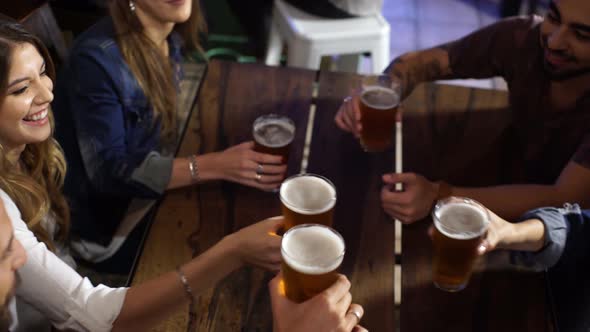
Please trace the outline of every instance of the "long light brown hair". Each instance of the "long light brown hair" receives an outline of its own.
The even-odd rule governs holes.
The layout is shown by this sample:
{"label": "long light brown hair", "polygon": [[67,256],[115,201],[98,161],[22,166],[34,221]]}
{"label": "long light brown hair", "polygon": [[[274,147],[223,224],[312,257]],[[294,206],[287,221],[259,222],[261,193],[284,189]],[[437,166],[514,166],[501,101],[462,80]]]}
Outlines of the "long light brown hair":
{"label": "long light brown hair", "polygon": [[[54,241],[65,241],[69,232],[70,218],[68,205],[61,191],[66,171],[66,165],[64,156],[60,146],[53,138],[54,119],[50,111],[49,118],[53,134],[46,140],[39,143],[27,144],[19,158],[20,167],[7,159],[7,153],[0,144],[0,188],[7,193],[19,208],[22,218],[26,222],[28,227],[40,241],[44,242],[50,249],[54,249]],[[27,43],[33,45],[44,59],[48,76],[54,81],[55,75],[54,65],[46,48],[38,38],[24,29],[20,24],[0,19],[0,107],[6,95],[8,80],[12,57],[15,47]],[[42,221],[49,215],[54,218],[59,230],[55,239],[43,226]]]}
{"label": "long light brown hair", "polygon": [[[176,121],[177,93],[174,78],[174,68],[169,60],[154,43],[146,35],[143,31],[143,27],[136,14],[131,11],[128,0],[111,0],[109,8],[114,24],[117,36],[117,42],[125,60],[152,107],[155,121],[159,120],[161,124],[161,137],[172,139],[176,132]],[[190,18],[185,22],[175,25],[174,29],[183,37],[185,50],[201,50],[199,43],[200,34],[206,29],[200,6],[199,0],[192,0],[192,10]]]}

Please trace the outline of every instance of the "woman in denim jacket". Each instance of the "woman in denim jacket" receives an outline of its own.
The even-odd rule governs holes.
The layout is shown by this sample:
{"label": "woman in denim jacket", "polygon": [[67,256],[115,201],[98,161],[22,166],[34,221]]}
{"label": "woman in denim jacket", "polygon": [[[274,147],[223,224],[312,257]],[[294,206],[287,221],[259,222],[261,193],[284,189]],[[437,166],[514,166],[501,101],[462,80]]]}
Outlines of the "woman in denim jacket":
{"label": "woman in denim jacket", "polygon": [[480,254],[496,249],[504,249],[511,250],[511,260],[516,264],[528,266],[540,271],[547,270],[548,291],[555,316],[555,322],[558,331],[590,331],[590,210],[581,210],[577,204],[565,204],[563,208],[540,208],[527,212],[518,223],[510,223],[491,212],[491,221],[487,236],[482,243],[479,249]]}
{"label": "woman in denim jacket", "polygon": [[[178,85],[181,75],[181,49],[198,49],[198,35],[205,28],[197,0],[113,0],[110,5],[111,16],[100,21],[79,37],[73,46],[68,60],[58,77],[53,107],[56,119],[56,136],[64,150],[69,167],[65,185],[65,192],[72,209],[72,249],[86,261],[97,263],[110,258],[129,237],[140,239],[140,231],[131,232],[139,221],[124,219],[129,211],[146,211],[166,190],[215,179],[227,180],[266,190],[274,189],[279,185],[287,166],[281,163],[281,157],[257,153],[252,150],[253,142],[246,142],[221,152],[175,159],[172,154],[178,140],[177,109]],[[128,248],[126,257],[118,259],[129,265],[135,248]]]}

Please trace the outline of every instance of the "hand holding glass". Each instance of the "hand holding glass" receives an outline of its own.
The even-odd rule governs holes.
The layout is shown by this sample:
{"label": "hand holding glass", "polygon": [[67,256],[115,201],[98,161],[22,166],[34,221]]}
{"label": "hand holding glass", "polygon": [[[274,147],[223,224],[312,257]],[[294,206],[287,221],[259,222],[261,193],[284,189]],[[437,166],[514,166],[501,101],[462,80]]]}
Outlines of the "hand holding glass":
{"label": "hand holding glass", "polygon": [[433,243],[433,261],[432,272],[434,285],[443,291],[455,292],[464,289],[467,285],[473,269],[474,264],[478,256],[477,249],[488,228],[490,221],[489,213],[482,205],[472,199],[459,197],[450,197],[443,200],[438,201],[432,213],[434,228],[432,239]]}
{"label": "hand holding glass", "polygon": [[360,136],[361,144],[364,150],[368,152],[378,152],[383,151],[390,147],[392,141],[393,131],[401,99],[401,86],[399,82],[386,75],[379,75],[377,76],[367,76],[362,79],[360,89],[360,94],[358,98],[360,113],[361,131]]}
{"label": "hand holding glass", "polygon": [[255,143],[254,151],[274,155],[278,155],[282,156],[282,162],[287,164],[291,144],[295,134],[295,123],[288,117],[276,114],[268,114],[259,117],[254,121],[252,130]]}

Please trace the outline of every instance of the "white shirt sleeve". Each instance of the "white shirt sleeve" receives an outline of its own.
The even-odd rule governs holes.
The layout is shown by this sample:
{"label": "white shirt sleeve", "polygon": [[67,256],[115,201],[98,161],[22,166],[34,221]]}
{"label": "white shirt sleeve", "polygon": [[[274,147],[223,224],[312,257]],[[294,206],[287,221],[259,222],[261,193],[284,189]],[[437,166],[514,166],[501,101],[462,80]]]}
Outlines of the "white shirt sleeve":
{"label": "white shirt sleeve", "polygon": [[126,293],[127,288],[110,288],[103,285],[93,286],[89,279],[81,277],[78,273],[53,254],[43,243],[39,242],[35,236],[27,227],[26,223],[22,220],[20,212],[15,204],[7,194],[0,190],[0,196],[4,203],[8,216],[12,223],[16,237],[22,244],[28,256],[27,263],[17,272],[20,279],[16,292],[17,296],[37,307],[41,312],[45,314],[55,327],[61,330],[88,331],[110,331],[113,323],[120,313]]}

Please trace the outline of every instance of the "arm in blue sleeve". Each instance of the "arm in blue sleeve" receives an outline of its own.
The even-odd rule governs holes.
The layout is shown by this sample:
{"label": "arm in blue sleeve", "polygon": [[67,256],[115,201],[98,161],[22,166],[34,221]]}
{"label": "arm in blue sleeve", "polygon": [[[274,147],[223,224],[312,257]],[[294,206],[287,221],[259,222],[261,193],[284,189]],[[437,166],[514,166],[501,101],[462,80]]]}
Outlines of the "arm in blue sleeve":
{"label": "arm in blue sleeve", "polygon": [[[563,208],[540,208],[528,212],[521,218],[522,220],[535,219],[541,220],[545,226],[545,244],[542,250],[538,252],[521,252],[517,251],[512,253],[512,257],[514,262],[540,270],[550,268],[556,265],[567,256],[587,253],[590,246],[587,245],[590,234],[590,228],[588,224],[590,221],[588,213],[581,211],[578,205],[565,204]],[[580,245],[585,245],[586,248],[579,249]]]}
{"label": "arm in blue sleeve", "polygon": [[111,55],[105,54],[94,56],[93,52],[102,52],[93,48],[90,52],[77,53],[70,63],[73,76],[77,84],[72,84],[68,88],[70,96],[68,105],[72,116],[83,162],[86,173],[94,187],[99,192],[115,196],[130,197],[156,198],[164,192],[170,180],[172,169],[173,158],[160,155],[155,149],[159,137],[149,137],[141,144],[132,147],[128,145],[125,121],[125,115],[121,99],[121,91],[117,90],[116,80],[123,80],[119,84],[125,89],[125,84],[137,84],[129,81],[129,76],[124,74],[116,75],[125,69],[106,63]]}

